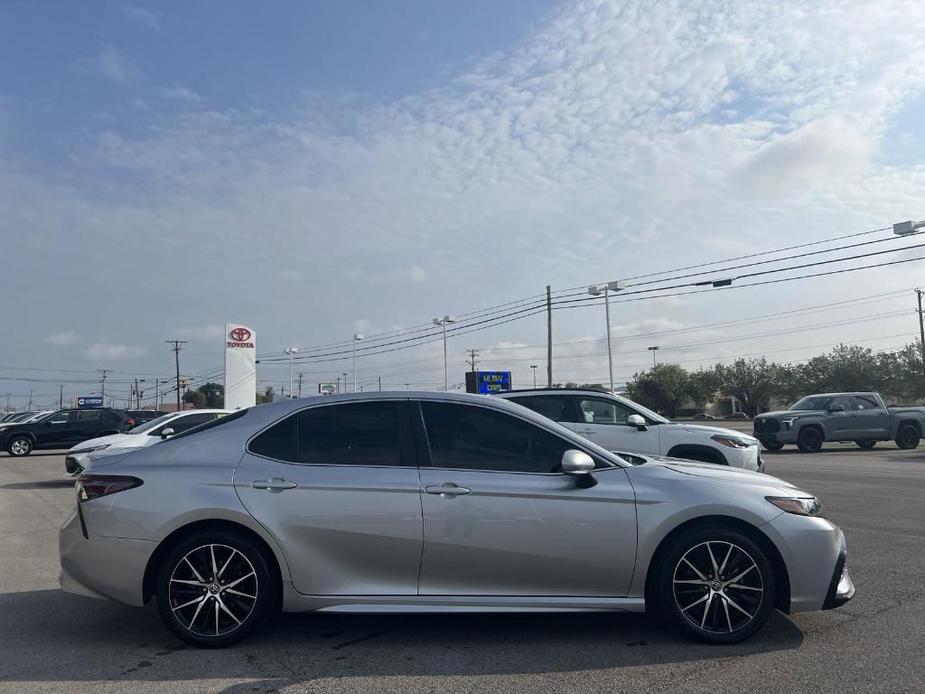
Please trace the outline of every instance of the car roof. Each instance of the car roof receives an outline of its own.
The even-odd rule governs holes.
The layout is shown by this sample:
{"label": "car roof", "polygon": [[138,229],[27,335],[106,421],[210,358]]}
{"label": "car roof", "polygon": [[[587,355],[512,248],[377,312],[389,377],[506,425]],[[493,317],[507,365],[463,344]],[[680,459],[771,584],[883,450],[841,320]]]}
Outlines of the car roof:
{"label": "car roof", "polygon": [[592,393],[600,395],[618,395],[609,391],[592,388],[547,388],[521,389],[492,393],[491,395],[502,397],[512,395],[526,395],[533,394],[537,395],[552,394],[587,394]]}

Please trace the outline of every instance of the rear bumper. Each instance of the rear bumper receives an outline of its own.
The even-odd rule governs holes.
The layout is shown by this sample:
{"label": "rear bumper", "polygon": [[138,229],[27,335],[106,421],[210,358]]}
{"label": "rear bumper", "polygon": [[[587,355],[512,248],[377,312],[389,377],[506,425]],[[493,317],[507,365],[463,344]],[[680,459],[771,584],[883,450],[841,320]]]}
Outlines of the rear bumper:
{"label": "rear bumper", "polygon": [[59,531],[60,585],[64,591],[85,596],[111,599],[133,606],[143,606],[143,579],[148,560],[156,548],[156,543],[152,541],[94,536],[91,530],[86,537],[76,508]]}

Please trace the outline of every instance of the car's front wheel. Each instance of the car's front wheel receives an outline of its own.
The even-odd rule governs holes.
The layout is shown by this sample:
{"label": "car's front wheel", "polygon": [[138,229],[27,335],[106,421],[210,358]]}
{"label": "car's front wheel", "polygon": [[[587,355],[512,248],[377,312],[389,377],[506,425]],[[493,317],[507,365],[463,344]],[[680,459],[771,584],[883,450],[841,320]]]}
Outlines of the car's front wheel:
{"label": "car's front wheel", "polygon": [[696,529],[676,537],[661,555],[658,578],[658,597],[663,613],[685,632],[703,641],[720,644],[736,643],[752,635],[766,623],[774,606],[774,574],[765,552],[753,541],[738,531],[717,527]]}
{"label": "car's front wheel", "polygon": [[763,447],[768,451],[775,452],[782,450],[785,444],[775,441],[767,441],[762,443]]}
{"label": "car's front wheel", "polygon": [[18,457],[28,456],[31,452],[33,448],[33,442],[28,436],[15,436],[8,442],[8,451],[11,456]]}
{"label": "car's front wheel", "polygon": [[814,427],[809,427],[802,430],[798,436],[797,445],[800,451],[805,452],[817,452],[821,450],[824,440],[822,433]]}
{"label": "car's front wheel", "polygon": [[277,590],[262,552],[246,537],[224,531],[196,533],[182,542],[168,553],[161,567],[158,580],[158,609],[164,624],[182,640],[199,647],[216,648],[230,645],[243,639],[264,623],[277,602]]}

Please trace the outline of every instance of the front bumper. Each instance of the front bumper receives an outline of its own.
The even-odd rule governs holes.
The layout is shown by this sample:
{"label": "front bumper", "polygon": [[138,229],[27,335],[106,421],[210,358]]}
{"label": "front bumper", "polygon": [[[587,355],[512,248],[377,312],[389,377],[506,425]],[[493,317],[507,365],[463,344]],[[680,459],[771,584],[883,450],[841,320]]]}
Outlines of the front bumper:
{"label": "front bumper", "polygon": [[854,596],[854,586],[846,569],[847,546],[843,532],[831,522],[823,518],[799,516],[785,512],[760,527],[778,549],[786,567],[790,586],[790,599],[789,612],[811,611],[839,607]]}
{"label": "front bumper", "polygon": [[68,453],[65,458],[65,470],[68,475],[75,476],[81,473],[86,467],[89,456],[89,453],[80,453],[74,454]]}
{"label": "front bumper", "polygon": [[831,581],[828,594],[823,605],[823,610],[833,609],[839,607],[852,599],[855,593],[855,587],[847,569],[846,560],[847,555],[846,551],[842,551],[839,556]]}

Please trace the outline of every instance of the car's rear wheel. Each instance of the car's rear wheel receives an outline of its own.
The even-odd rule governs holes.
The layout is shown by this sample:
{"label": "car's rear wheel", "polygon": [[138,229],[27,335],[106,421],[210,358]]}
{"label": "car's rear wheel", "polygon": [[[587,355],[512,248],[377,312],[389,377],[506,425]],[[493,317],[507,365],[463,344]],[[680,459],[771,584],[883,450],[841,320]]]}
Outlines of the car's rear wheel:
{"label": "car's rear wheel", "polygon": [[775,441],[769,441],[767,442],[762,442],[763,447],[768,451],[775,452],[780,451],[784,447],[783,443]]}
{"label": "car's rear wheel", "polygon": [[277,590],[262,552],[249,539],[227,531],[206,531],[187,538],[170,551],[162,564],[158,579],[158,610],[166,626],[181,639],[195,646],[213,648],[228,646],[245,638],[264,623],[277,602]]}
{"label": "car's rear wheel", "polygon": [[33,448],[33,442],[28,436],[13,436],[8,443],[8,451],[11,456],[18,457],[28,456],[31,452]]}
{"label": "car's rear wheel", "polygon": [[876,446],[877,441],[873,440],[860,440],[854,442],[859,448],[867,450],[872,448]]}
{"label": "car's rear wheel", "polygon": [[897,446],[901,449],[914,449],[918,447],[920,440],[920,434],[918,429],[909,423],[900,427],[897,432],[896,441]]}
{"label": "car's rear wheel", "polygon": [[721,644],[735,643],[752,635],[766,623],[774,606],[774,576],[770,563],[763,550],[749,538],[740,532],[720,527],[695,529],[674,539],[661,556],[658,581],[658,596],[663,613],[684,632],[706,642]]}
{"label": "car's rear wheel", "polygon": [[822,433],[814,427],[810,427],[802,430],[798,436],[797,445],[800,451],[805,452],[818,452],[822,447],[824,440]]}

